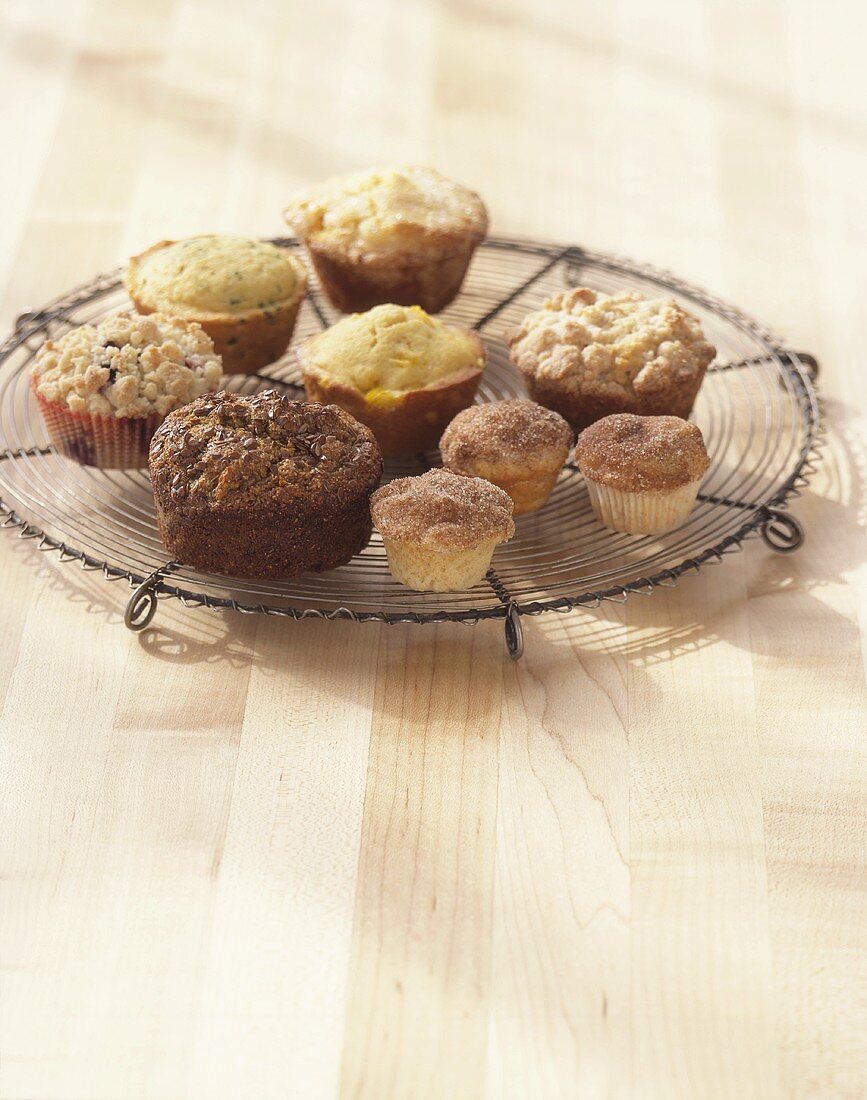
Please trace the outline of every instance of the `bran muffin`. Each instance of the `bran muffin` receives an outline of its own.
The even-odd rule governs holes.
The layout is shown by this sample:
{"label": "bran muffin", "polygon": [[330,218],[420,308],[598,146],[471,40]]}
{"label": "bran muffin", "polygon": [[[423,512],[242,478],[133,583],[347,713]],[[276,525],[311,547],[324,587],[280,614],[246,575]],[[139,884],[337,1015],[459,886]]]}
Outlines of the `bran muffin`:
{"label": "bran muffin", "polygon": [[290,251],[266,242],[237,236],[209,234],[178,241],[161,241],[142,253],[131,258],[123,276],[128,293],[141,313],[158,311],[196,321],[208,332],[222,357],[225,373],[253,373],[281,357],[289,344],[308,282],[303,265]]}
{"label": "bran muffin", "polygon": [[471,404],[485,365],[485,346],[480,337],[469,329],[446,325],[417,306],[410,307],[387,304],[343,318],[339,323],[307,340],[298,351],[298,359],[308,396],[315,401],[336,403],[372,429],[385,456],[428,450],[436,446],[442,430],[456,412]]}
{"label": "bran muffin", "polygon": [[432,169],[418,165],[362,172],[327,182],[298,197],[283,211],[288,225],[304,243],[325,292],[335,307],[344,312],[361,311],[382,303],[417,304],[433,314],[444,308],[457,295],[474,251],[487,232],[488,220],[486,208],[478,195]]}
{"label": "bran muffin", "polygon": [[512,498],[515,516],[537,510],[547,502],[572,446],[573,434],[567,422],[556,413],[530,401],[510,400],[473,406],[460,412],[450,423],[439,442],[444,467],[458,474],[483,478],[502,488]]}
{"label": "bran muffin", "polygon": [[392,575],[400,583],[417,591],[457,591],[472,587],[483,579],[489,567],[496,545],[511,538],[514,533],[511,499],[505,492],[483,479],[458,476],[442,469],[433,469],[418,477],[401,478],[381,487],[371,498],[372,522],[382,537]]}
{"label": "bran muffin", "polygon": [[631,534],[659,534],[673,529],[686,522],[693,508],[701,482],[710,464],[701,432],[696,425],[674,416],[643,417],[630,414],[614,414],[596,422],[581,433],[575,452],[575,458],[585,478],[594,512],[601,523],[618,531]]}
{"label": "bran muffin", "polygon": [[308,570],[321,571],[341,566],[367,545],[371,529],[369,499],[381,476],[382,460],[371,431],[336,406],[291,401],[271,389],[249,396],[225,392],[201,398],[168,417],[153,438],[149,459],[159,533],[173,558],[203,571],[247,577],[292,577]]}
{"label": "bran muffin", "polygon": [[688,417],[707,368],[715,356],[715,348],[705,340],[699,321],[675,302],[651,299],[637,293],[600,294],[590,288],[578,288],[558,293],[507,335],[513,361],[523,375],[531,398],[561,414],[577,432],[601,417],[619,412],[647,415],[665,414]]}
{"label": "bran muffin", "polygon": [[209,337],[198,324],[158,314],[142,316],[128,311],[108,316],[95,325],[85,324],[43,344],[35,358],[29,379],[53,446],[59,453],[82,464],[108,469],[146,468],[151,437],[168,412],[217,387],[223,372],[221,362]]}

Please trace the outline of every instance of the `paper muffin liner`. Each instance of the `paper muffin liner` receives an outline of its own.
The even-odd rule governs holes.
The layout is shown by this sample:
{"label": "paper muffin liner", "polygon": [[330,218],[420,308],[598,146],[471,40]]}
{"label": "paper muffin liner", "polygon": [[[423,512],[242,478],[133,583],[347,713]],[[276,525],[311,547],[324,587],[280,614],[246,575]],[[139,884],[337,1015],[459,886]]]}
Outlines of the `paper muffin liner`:
{"label": "paper muffin liner", "polygon": [[618,490],[595,481],[585,474],[585,480],[594,512],[600,523],[619,532],[631,534],[659,534],[672,530],[686,522],[693,508],[702,479],[698,478],[674,490],[647,492],[630,492]]}
{"label": "paper muffin liner", "polygon": [[81,464],[106,469],[137,469],[147,467],[150,439],[165,417],[160,414],[153,414],[147,417],[129,418],[103,417],[73,412],[66,405],[51,402],[40,395],[33,384],[33,388],[51,443],[59,453]]}
{"label": "paper muffin liner", "polygon": [[383,544],[385,548],[391,573],[398,582],[413,590],[438,592],[459,591],[473,587],[483,579],[490,566],[496,542],[488,542],[468,550],[438,551],[383,537]]}

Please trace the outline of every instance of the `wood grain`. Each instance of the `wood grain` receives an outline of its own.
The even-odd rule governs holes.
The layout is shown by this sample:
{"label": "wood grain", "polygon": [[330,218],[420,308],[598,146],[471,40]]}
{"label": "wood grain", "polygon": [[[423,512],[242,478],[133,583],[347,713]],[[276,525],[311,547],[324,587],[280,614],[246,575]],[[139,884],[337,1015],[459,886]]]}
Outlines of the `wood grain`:
{"label": "wood grain", "polygon": [[732,300],[820,358],[829,432],[820,473],[794,508],[808,535],[802,551],[780,558],[759,543],[648,601],[526,621],[526,658],[507,662],[498,624],[380,627],[207,615],[164,603],[152,629],[135,638],[121,627],[125,591],[4,534],[0,549],[0,1100],[553,1100],[860,1099],[866,1096],[867,630],[863,260],[867,243],[867,87],[855,0],[600,2],[326,0],[306,5],[260,0],[9,0],[0,7],[0,315],[6,332],[16,316],[158,239],[211,230],[280,234],[282,206],[299,184],[378,161],[427,160],[484,192],[497,231],[575,241],[664,265]]}

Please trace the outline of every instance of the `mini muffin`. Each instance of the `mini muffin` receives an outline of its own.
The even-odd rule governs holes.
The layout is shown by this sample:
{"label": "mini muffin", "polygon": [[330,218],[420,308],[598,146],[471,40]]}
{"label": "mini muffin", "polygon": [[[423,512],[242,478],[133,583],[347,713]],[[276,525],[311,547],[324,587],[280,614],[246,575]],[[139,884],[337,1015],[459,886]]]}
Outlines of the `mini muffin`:
{"label": "mini muffin", "polygon": [[484,479],[458,476],[446,470],[434,469],[420,476],[398,479],[378,489],[371,499],[373,523],[382,537],[392,575],[402,584],[417,591],[456,591],[472,587],[483,579],[489,567],[495,546],[511,538],[514,533],[511,498],[504,492]]}
{"label": "mini muffin", "polygon": [[213,340],[227,373],[253,373],[281,357],[289,343],[306,289],[306,275],[302,263],[287,250],[262,241],[227,235],[203,235],[179,241],[163,241],[131,259],[123,277],[128,292],[140,313],[157,311],[199,322]]}
{"label": "mini muffin", "polygon": [[266,390],[249,397],[227,392],[201,398],[168,417],[152,439],[150,465],[159,532],[171,556],[202,571],[249,577],[293,577],[309,570],[324,571],[345,563],[366,546],[371,532],[369,501],[382,472],[382,460],[371,431],[337,407],[288,400],[276,391]]}
{"label": "mini muffin", "polygon": [[84,325],[45,343],[36,355],[29,379],[52,443],[58,452],[82,464],[109,469],[146,467],[151,436],[169,412],[218,386],[223,370],[211,340],[198,324],[157,314],[146,317],[127,312],[110,315],[95,325]]}
{"label": "mini muffin", "polygon": [[315,401],[334,401],[372,429],[385,456],[422,451],[436,446],[443,429],[456,413],[472,403],[485,363],[485,346],[479,335],[465,328],[447,326],[417,306],[408,307],[388,304],[347,317],[309,340],[299,349],[298,358],[308,396]]}
{"label": "mini muffin", "polygon": [[488,223],[487,211],[478,194],[452,181],[429,167],[411,166],[360,173],[327,182],[296,198],[283,213],[294,233],[304,242],[321,284],[335,307],[344,312],[361,311],[382,303],[417,304],[433,314],[444,308],[458,293],[475,248],[486,235]]}
{"label": "mini muffin", "polygon": [[531,398],[560,413],[577,432],[605,415],[622,412],[645,415],[666,414],[688,417],[706,370],[717,352],[705,339],[699,321],[673,301],[653,300],[633,292],[606,296],[586,287],[558,293],[507,335],[513,361],[522,373]]}
{"label": "mini muffin", "polygon": [[530,401],[510,400],[474,406],[459,413],[448,426],[440,441],[440,449],[444,466],[457,474],[487,479],[508,493],[513,502],[516,515],[538,510],[546,503],[569,454],[574,435],[564,419],[556,413]]}
{"label": "mini muffin", "polygon": [[630,414],[614,414],[596,422],[581,433],[575,451],[575,458],[585,478],[594,512],[601,523],[618,531],[631,534],[659,534],[673,529],[686,522],[693,508],[701,482],[710,464],[701,432],[696,425],[674,416],[643,417]]}

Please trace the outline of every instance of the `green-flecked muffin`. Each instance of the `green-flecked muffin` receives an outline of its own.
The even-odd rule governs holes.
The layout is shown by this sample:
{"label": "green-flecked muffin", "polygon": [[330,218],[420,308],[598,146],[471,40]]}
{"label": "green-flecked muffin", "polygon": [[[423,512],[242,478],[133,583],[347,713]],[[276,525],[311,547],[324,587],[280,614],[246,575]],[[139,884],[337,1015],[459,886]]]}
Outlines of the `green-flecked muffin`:
{"label": "green-flecked muffin", "polygon": [[194,237],[179,241],[162,241],[130,260],[123,277],[128,292],[140,313],[158,312],[199,322],[213,341],[217,351],[222,357],[225,373],[254,373],[282,356],[288,346],[307,287],[304,266],[290,251],[260,240],[217,234]]}

